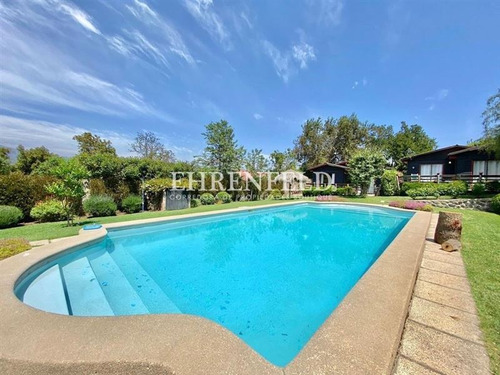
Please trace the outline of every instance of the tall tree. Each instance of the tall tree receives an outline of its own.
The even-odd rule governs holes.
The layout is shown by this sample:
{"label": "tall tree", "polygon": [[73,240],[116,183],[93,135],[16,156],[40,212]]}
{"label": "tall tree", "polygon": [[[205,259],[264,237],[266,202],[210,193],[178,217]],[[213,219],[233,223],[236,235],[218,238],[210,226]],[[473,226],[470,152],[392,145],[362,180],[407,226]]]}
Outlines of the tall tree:
{"label": "tall tree", "polygon": [[483,119],[484,135],[482,143],[488,151],[494,152],[499,159],[500,157],[500,89],[498,89],[498,92],[487,100],[487,107],[482,115]]}
{"label": "tall tree", "polygon": [[206,146],[202,154],[198,159],[203,166],[213,169],[226,175],[228,172],[238,170],[241,168],[245,152],[244,148],[239,146],[235,138],[234,131],[231,125],[225,119],[218,122],[212,122],[206,126],[206,130],[202,134],[206,142]]}
{"label": "tall tree", "polygon": [[262,149],[253,149],[246,153],[245,158],[245,169],[252,173],[261,172],[267,171],[269,167],[269,162],[267,158],[262,154]]}
{"label": "tall tree", "polygon": [[390,159],[390,149],[391,143],[394,137],[394,132],[392,126],[370,124],[366,126],[367,132],[367,136],[365,144],[366,147],[372,149],[380,151],[386,158],[386,159]]}
{"label": "tall tree", "polygon": [[161,143],[161,139],[154,133],[149,131],[143,132],[138,132],[136,137],[134,141],[131,145],[131,151],[132,151],[138,154],[142,157],[148,159],[157,160],[161,160],[165,162],[170,163],[175,161],[175,156],[173,152],[169,150]]}
{"label": "tall tree", "polygon": [[350,115],[352,116],[342,116],[337,120],[328,119],[325,124],[326,142],[325,147],[327,150],[328,161],[333,162],[337,162],[350,159],[353,154],[362,147],[368,134],[366,126],[359,120],[355,114]]}
{"label": "tall tree", "polygon": [[10,158],[9,157],[10,149],[5,147],[0,147],[0,174],[8,174],[11,168]]}
{"label": "tall tree", "polygon": [[404,120],[401,124],[401,128],[393,137],[389,147],[389,154],[393,164],[397,169],[402,170],[404,169],[404,164],[401,159],[417,154],[433,150],[437,147],[437,143],[435,139],[428,136],[423,128],[419,125],[416,124],[408,126]]}
{"label": "tall tree", "polygon": [[297,156],[298,161],[301,163],[303,168],[306,169],[323,162],[327,161],[327,157],[325,151],[325,141],[324,134],[325,126],[323,121],[320,117],[316,119],[308,119],[302,126],[302,134],[295,140],[294,144],[295,146],[294,151]]}
{"label": "tall tree", "polygon": [[29,149],[23,148],[25,146],[19,145],[17,149],[18,153],[17,158],[16,168],[22,172],[26,174],[31,174],[34,169],[39,165],[47,160],[53,156],[53,155],[48,149],[43,146]]}
{"label": "tall tree", "polygon": [[296,158],[293,151],[289,148],[282,152],[278,150],[273,151],[270,155],[270,162],[271,166],[270,167],[272,171],[278,172],[282,172],[291,169],[296,169]]}
{"label": "tall tree", "polygon": [[77,141],[80,154],[93,154],[98,153],[116,155],[116,151],[109,140],[101,139],[100,137],[89,132],[85,132],[81,134],[73,136],[73,140]]}

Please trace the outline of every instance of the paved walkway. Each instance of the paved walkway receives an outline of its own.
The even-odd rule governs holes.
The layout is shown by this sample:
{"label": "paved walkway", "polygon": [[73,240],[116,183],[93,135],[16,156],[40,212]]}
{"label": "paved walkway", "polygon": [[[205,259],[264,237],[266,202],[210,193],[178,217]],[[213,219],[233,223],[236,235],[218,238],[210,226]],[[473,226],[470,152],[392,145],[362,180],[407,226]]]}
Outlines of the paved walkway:
{"label": "paved walkway", "polygon": [[437,215],[433,215],[426,245],[400,347],[394,373],[398,375],[407,374],[431,375],[438,374],[462,375],[471,374],[489,374],[489,359],[481,338],[481,332],[479,328],[479,321],[460,252],[445,253],[432,239],[437,221]]}

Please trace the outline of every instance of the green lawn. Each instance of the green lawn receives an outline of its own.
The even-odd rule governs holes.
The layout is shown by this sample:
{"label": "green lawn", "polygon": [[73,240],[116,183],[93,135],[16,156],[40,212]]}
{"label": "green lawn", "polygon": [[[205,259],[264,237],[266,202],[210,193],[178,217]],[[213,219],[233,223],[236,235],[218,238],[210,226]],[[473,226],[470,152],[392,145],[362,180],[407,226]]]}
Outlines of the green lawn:
{"label": "green lawn", "polygon": [[[481,326],[490,357],[493,373],[500,373],[500,308],[500,246],[500,215],[472,210],[453,210],[463,213],[463,248],[462,253],[481,321]],[[24,238],[30,240],[48,239],[76,235],[83,224],[92,223],[109,223],[179,215],[188,213],[207,212],[239,207],[248,207],[260,205],[270,205],[283,202],[279,200],[263,200],[265,201],[238,202],[222,205],[205,206],[177,211],[159,211],[90,219],[82,218],[80,224],[67,228],[65,222],[36,224],[32,224],[0,230],[0,239],[7,238]],[[390,201],[408,199],[407,197],[367,197],[365,198],[342,198],[348,202],[353,202],[379,204],[387,205]]]}
{"label": "green lawn", "polygon": [[491,361],[491,369],[494,374],[500,374],[500,259],[500,215],[478,211],[468,210],[450,210],[446,211],[456,211],[463,214],[463,233],[462,237],[463,245],[462,253],[471,287],[478,311],[486,345]]}

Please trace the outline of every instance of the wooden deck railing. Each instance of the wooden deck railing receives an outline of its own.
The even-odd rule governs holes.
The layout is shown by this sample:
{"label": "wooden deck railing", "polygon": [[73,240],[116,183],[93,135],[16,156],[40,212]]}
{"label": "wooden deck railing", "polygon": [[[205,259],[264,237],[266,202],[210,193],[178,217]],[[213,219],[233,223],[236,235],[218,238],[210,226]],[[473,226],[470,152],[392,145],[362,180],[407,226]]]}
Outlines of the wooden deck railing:
{"label": "wooden deck railing", "polygon": [[469,184],[478,183],[485,183],[489,181],[500,180],[500,175],[488,175],[480,174],[476,175],[468,174],[445,174],[427,175],[414,174],[410,175],[403,175],[403,182],[436,182],[438,183],[459,180],[463,181]]}

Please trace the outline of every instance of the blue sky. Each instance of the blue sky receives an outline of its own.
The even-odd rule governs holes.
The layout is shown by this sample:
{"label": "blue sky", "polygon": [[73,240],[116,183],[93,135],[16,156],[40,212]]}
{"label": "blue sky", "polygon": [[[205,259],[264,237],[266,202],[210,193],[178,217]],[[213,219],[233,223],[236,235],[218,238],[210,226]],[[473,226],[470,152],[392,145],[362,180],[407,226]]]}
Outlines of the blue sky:
{"label": "blue sky", "polygon": [[36,0],[0,0],[0,144],[15,147],[19,142],[29,147],[43,145],[62,155],[70,155],[77,150],[71,136],[88,130],[110,139],[121,155],[129,155],[128,146],[137,131],[148,130],[156,132],[179,159],[191,159],[203,149],[202,131],[207,123],[223,118],[230,122],[240,143],[248,149],[261,147],[265,153],[291,146],[306,118],[348,115],[355,112],[361,120],[398,127],[401,121],[420,124],[442,146],[465,142],[482,134],[481,115],[487,98],[495,93],[500,85],[500,39],[498,35],[500,1],[372,1],[320,0],[291,1],[143,0],[104,1]]}

